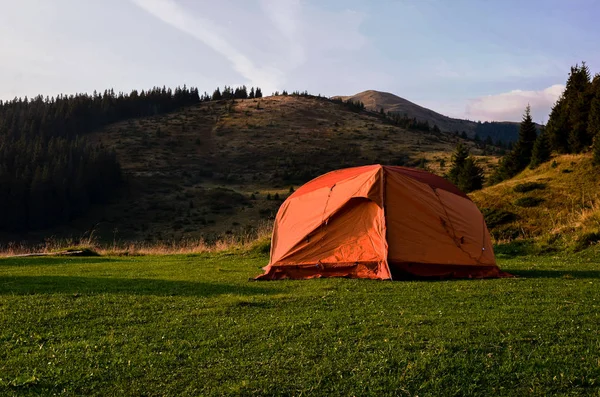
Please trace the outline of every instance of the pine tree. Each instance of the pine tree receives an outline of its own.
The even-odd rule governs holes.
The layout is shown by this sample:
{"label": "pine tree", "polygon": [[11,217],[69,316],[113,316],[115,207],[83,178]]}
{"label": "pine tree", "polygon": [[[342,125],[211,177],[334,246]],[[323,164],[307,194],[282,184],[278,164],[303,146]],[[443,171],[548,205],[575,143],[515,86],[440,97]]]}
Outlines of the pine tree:
{"label": "pine tree", "polygon": [[596,135],[594,139],[593,145],[592,147],[593,157],[593,161],[594,165],[599,166],[600,166],[600,135]]}
{"label": "pine tree", "polygon": [[253,99],[255,98],[255,94],[254,87],[251,87],[250,93],[249,93],[248,97],[249,99]]}
{"label": "pine tree", "polygon": [[588,115],[591,101],[590,95],[590,72],[584,61],[581,66],[577,65],[572,67],[567,80],[565,91],[553,107],[548,121],[547,128],[552,149],[562,153],[579,152],[589,145],[592,139],[587,130]]}
{"label": "pine tree", "polygon": [[520,125],[519,138],[516,144],[515,151],[517,163],[517,167],[519,171],[527,167],[531,161],[533,147],[537,138],[537,128],[531,117],[531,109],[529,105],[527,105],[523,119]]}
{"label": "pine tree", "polygon": [[538,136],[534,144],[530,166],[533,169],[537,167],[541,164],[546,162],[550,160],[551,152],[550,143],[547,134],[544,128]]}
{"label": "pine tree", "polygon": [[255,94],[255,98],[262,98],[263,94],[262,95],[262,90],[258,87],[256,87]]}
{"label": "pine tree", "polygon": [[215,101],[220,100],[222,99],[222,95],[220,89],[217,87],[215,91],[213,92],[212,96],[212,100]]}
{"label": "pine tree", "polygon": [[451,158],[452,164],[447,176],[447,179],[454,184],[458,185],[459,180],[459,176],[461,172],[465,165],[466,161],[469,156],[469,150],[463,143],[459,142],[456,147],[454,152]]}
{"label": "pine tree", "polygon": [[238,99],[247,99],[248,97],[247,89],[245,85],[236,88],[233,93],[233,98]]}
{"label": "pine tree", "polygon": [[576,66],[572,71],[573,77],[567,83],[567,87],[565,91],[569,102],[569,119],[571,127],[569,135],[569,145],[572,152],[578,153],[591,144],[591,139],[587,134],[587,126],[589,109],[591,100],[590,96],[590,74],[589,69],[583,61],[581,67]]}
{"label": "pine tree", "polygon": [[587,130],[588,136],[592,138],[595,146],[596,142],[596,137],[600,136],[600,74],[595,76],[590,89],[590,97],[591,99],[589,112],[587,126]]}
{"label": "pine tree", "polygon": [[569,153],[569,143],[568,139],[570,128],[566,104],[566,100],[563,94],[552,107],[548,122],[546,127],[550,143],[552,149],[560,153]]}
{"label": "pine tree", "polygon": [[529,104],[526,108],[519,130],[519,139],[514,145],[510,144],[511,151],[502,158],[497,168],[490,179],[493,184],[511,178],[526,168],[531,163],[533,148],[537,139],[537,131],[536,126],[531,117],[530,107]]}
{"label": "pine tree", "polygon": [[466,193],[481,189],[483,186],[484,178],[483,173],[483,169],[478,165],[476,163],[472,156],[469,156],[465,161],[463,167],[458,176],[458,183],[457,185],[459,189]]}

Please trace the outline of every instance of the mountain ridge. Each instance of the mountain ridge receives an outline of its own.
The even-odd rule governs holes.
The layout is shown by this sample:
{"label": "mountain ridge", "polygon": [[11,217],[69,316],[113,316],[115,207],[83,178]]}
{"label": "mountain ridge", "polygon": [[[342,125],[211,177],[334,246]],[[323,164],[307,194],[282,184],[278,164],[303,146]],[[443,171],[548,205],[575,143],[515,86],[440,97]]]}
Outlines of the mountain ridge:
{"label": "mountain ridge", "polygon": [[518,137],[519,123],[508,121],[480,122],[449,117],[435,111],[412,102],[393,93],[375,90],[367,90],[356,94],[347,96],[335,96],[331,98],[345,101],[362,102],[367,109],[374,111],[381,111],[405,115],[410,118],[415,118],[419,121],[426,121],[433,125],[437,125],[443,132],[460,133],[464,132],[470,137],[478,136],[482,139],[486,139],[489,135],[493,141],[514,142]]}

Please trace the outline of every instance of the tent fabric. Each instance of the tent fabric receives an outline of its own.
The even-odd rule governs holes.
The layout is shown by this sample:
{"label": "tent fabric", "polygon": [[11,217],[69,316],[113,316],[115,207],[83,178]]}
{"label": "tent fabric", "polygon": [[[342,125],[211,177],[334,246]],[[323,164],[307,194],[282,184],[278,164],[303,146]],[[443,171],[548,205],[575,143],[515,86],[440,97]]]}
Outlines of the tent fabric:
{"label": "tent fabric", "polygon": [[380,279],[415,277],[460,278],[481,278],[511,276],[500,271],[496,264],[490,237],[483,216],[474,203],[466,195],[445,179],[424,171],[394,166],[371,165],[338,170],[322,175],[299,188],[283,203],[277,214],[273,231],[269,264],[262,270],[266,272],[256,278],[261,280],[282,279],[299,279],[323,277],[342,277]]}

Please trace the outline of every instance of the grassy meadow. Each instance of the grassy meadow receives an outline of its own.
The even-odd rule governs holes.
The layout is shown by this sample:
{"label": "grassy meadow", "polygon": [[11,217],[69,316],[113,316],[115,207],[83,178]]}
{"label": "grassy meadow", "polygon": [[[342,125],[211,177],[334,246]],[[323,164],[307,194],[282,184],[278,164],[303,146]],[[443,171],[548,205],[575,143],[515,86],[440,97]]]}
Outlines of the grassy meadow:
{"label": "grassy meadow", "polygon": [[396,282],[341,279],[262,282],[249,281],[268,260],[259,250],[188,255],[112,257],[45,257],[0,259],[0,395],[126,395],[161,396],[234,395],[387,395],[426,396],[467,395],[600,395],[600,272],[597,262],[598,248],[556,256],[519,256],[510,247],[497,249],[501,268],[518,276],[512,279]]}

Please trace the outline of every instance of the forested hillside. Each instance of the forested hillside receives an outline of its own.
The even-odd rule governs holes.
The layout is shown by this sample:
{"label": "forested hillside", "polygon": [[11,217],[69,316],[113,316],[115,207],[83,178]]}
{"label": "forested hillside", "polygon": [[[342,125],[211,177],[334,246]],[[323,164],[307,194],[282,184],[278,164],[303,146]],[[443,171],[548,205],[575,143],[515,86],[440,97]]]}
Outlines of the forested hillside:
{"label": "forested hillside", "polygon": [[155,241],[201,236],[210,240],[219,235],[251,232],[262,221],[271,219],[284,199],[297,187],[320,174],[339,168],[378,163],[422,167],[443,175],[448,171],[452,152],[458,142],[465,142],[477,159],[488,173],[496,160],[493,156],[480,157],[484,150],[488,153],[497,152],[496,148],[432,130],[406,129],[377,113],[361,110],[360,105],[340,103],[325,98],[296,93],[255,99],[208,101],[164,115],[134,119],[112,124],[94,133],[92,137],[97,142],[116,151],[128,186],[123,199],[81,220],[79,229],[92,226],[91,218],[101,220],[97,234],[112,236],[114,229],[118,229],[118,236]]}
{"label": "forested hillside", "polygon": [[571,68],[564,92],[552,108],[546,128],[539,132],[532,120],[529,107],[526,108],[520,128],[519,138],[510,152],[500,161],[499,166],[491,179],[492,182],[498,182],[512,178],[527,167],[535,168],[551,159],[552,153],[561,154],[578,154],[593,151],[594,163],[600,166],[600,73],[592,79],[587,65],[583,64]]}
{"label": "forested hillside", "polygon": [[[427,123],[366,110],[363,103],[335,101],[303,92],[283,93],[263,99],[261,88],[227,87],[200,95],[197,89],[184,87],[175,89],[157,88],[146,91],[116,94],[111,90],[90,95],[59,96],[55,98],[16,99],[0,105],[0,170],[1,238],[2,242],[94,233],[104,239],[143,239],[154,241],[247,232],[271,217],[291,190],[319,174],[338,168],[373,163],[393,164],[421,167],[444,175],[455,145],[462,141],[478,155],[502,152],[486,142],[467,141],[454,134],[445,134]],[[493,156],[478,159],[488,174],[494,162]]]}
{"label": "forested hillside", "polygon": [[91,205],[106,203],[121,182],[120,164],[114,152],[100,145],[92,145],[83,137],[88,133],[108,124],[121,120],[165,113],[201,101],[197,90],[184,87],[175,90],[155,88],[145,92],[133,91],[128,95],[108,90],[102,94],[65,96],[50,98],[37,97],[33,99],[24,98],[0,103],[0,231],[20,231],[43,228],[67,222],[86,212]]}
{"label": "forested hillside", "polygon": [[494,185],[473,194],[474,200],[483,211],[492,234],[499,240],[511,240],[516,238],[535,239],[541,249],[555,249],[562,246],[579,249],[600,241],[600,195],[598,185],[600,170],[600,74],[591,77],[588,67],[583,63],[571,68],[564,92],[552,109],[547,126],[539,134],[531,119],[529,107],[525,110],[518,140],[513,147],[500,161],[489,181]]}

